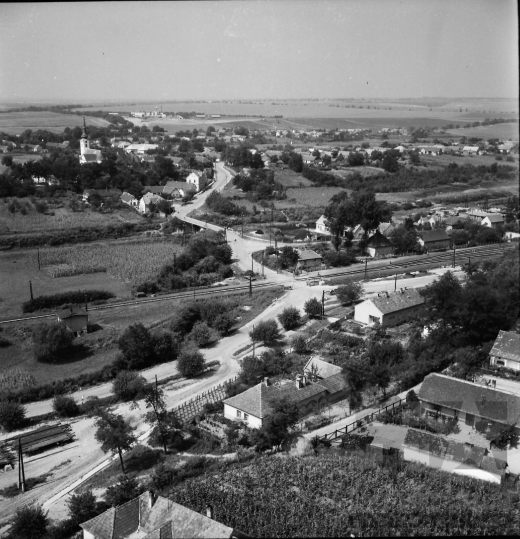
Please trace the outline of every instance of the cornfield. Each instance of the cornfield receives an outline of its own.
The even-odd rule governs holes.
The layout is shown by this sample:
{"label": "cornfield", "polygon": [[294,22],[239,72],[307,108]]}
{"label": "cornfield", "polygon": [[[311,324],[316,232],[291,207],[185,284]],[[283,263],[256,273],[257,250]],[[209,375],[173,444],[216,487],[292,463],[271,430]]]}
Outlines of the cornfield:
{"label": "cornfield", "polygon": [[33,386],[35,383],[35,379],[31,374],[24,370],[20,368],[15,368],[0,374],[0,389],[8,390],[13,389],[18,389],[24,387]]}
{"label": "cornfield", "polygon": [[518,535],[520,528],[520,518],[518,510],[519,494],[496,485],[465,477],[455,476],[416,464],[397,461],[385,464],[353,454],[331,453],[313,457],[264,457],[214,474],[192,479],[171,489],[169,496],[172,500],[202,513],[208,504],[214,507],[214,519],[253,537],[330,537],[371,536],[494,535]]}
{"label": "cornfield", "polygon": [[173,260],[173,254],[180,251],[181,247],[160,237],[159,239],[148,239],[120,244],[88,245],[78,245],[40,250],[40,257],[41,265],[54,277],[61,277],[98,272],[105,272],[123,281],[136,285],[145,281],[155,278],[160,268],[165,264]]}

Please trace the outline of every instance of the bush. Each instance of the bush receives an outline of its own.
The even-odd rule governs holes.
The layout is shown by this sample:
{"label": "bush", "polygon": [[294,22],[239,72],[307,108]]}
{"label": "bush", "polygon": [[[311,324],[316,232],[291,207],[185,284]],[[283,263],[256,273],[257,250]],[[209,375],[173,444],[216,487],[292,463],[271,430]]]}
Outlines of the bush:
{"label": "bush", "polygon": [[80,413],[80,409],[78,405],[72,396],[56,396],[53,400],[52,406],[54,411],[58,417],[74,417]]}
{"label": "bush", "polygon": [[300,325],[301,321],[301,316],[299,310],[293,307],[286,307],[278,317],[278,321],[279,320],[283,328],[287,331],[294,329]]}
{"label": "bush", "polygon": [[360,299],[363,294],[363,285],[359,282],[355,282],[353,281],[341,286],[336,289],[336,294],[338,298],[343,305],[348,305]]}
{"label": "bush", "polygon": [[18,402],[5,400],[1,400],[0,403],[0,426],[8,431],[14,430],[23,427],[25,423],[26,408]]}
{"label": "bush", "polygon": [[48,523],[47,513],[44,513],[41,505],[25,505],[17,509],[9,532],[9,539],[43,539],[45,536]]}
{"label": "bush", "polygon": [[161,463],[152,470],[151,479],[153,487],[159,491],[161,491],[173,485],[177,476],[177,470],[168,467],[163,463]]}
{"label": "bush", "polygon": [[296,353],[300,354],[305,353],[308,349],[307,342],[305,338],[301,333],[294,335],[292,339],[291,340],[291,344],[292,350]]}
{"label": "bush", "polygon": [[90,489],[81,494],[73,494],[67,502],[70,520],[76,526],[97,516],[97,504],[96,499],[91,490]]}
{"label": "bush", "polygon": [[178,368],[180,373],[184,376],[188,378],[195,376],[203,370],[205,365],[205,359],[201,352],[195,348],[191,347],[186,347],[180,352],[178,360]]}
{"label": "bush", "polygon": [[141,495],[145,491],[144,487],[139,484],[136,478],[128,475],[120,475],[118,481],[115,485],[108,487],[105,496],[107,503],[113,507],[121,505]]}
{"label": "bush", "polygon": [[142,395],[146,381],[143,377],[136,372],[132,371],[120,371],[112,384],[112,391],[117,400],[125,402],[132,400]]}
{"label": "bush", "polygon": [[172,333],[167,331],[164,331],[152,336],[153,346],[154,352],[157,359],[162,362],[167,362],[175,360],[177,358],[179,350],[179,343],[177,339],[175,339]]}
{"label": "bush", "polygon": [[118,347],[122,354],[124,363],[126,363],[128,369],[135,370],[149,366],[154,363],[156,358],[153,339],[148,329],[142,323],[136,323],[128,327],[121,336],[118,341]]}
{"label": "bush", "polygon": [[310,319],[317,318],[322,316],[322,305],[317,298],[312,298],[305,302],[304,306],[304,310]]}
{"label": "bush", "polygon": [[279,339],[280,335],[278,326],[275,320],[260,321],[249,334],[253,341],[260,341],[266,343],[270,343],[275,341]]}
{"label": "bush", "polygon": [[63,323],[50,322],[40,324],[35,327],[32,334],[33,344],[33,349],[35,357],[38,361],[51,362],[58,361],[63,354],[71,349],[74,336],[71,330],[66,327]]}
{"label": "bush", "polygon": [[217,331],[210,327],[209,327],[207,323],[203,321],[198,321],[193,328],[187,337],[190,341],[191,340],[200,347],[210,344],[217,341],[219,339],[219,335]]}
{"label": "bush", "polygon": [[85,295],[88,299],[88,301],[101,300],[107,300],[116,296],[112,293],[107,291],[97,290],[87,290],[81,291],[66,292],[52,295],[45,295],[39,296],[22,304],[22,309],[23,313],[29,313],[40,310],[56,308],[68,304],[82,305],[85,301]]}
{"label": "bush", "polygon": [[220,335],[224,335],[228,333],[231,329],[234,323],[234,319],[232,317],[229,313],[224,312],[215,318],[212,326],[215,330],[219,332]]}

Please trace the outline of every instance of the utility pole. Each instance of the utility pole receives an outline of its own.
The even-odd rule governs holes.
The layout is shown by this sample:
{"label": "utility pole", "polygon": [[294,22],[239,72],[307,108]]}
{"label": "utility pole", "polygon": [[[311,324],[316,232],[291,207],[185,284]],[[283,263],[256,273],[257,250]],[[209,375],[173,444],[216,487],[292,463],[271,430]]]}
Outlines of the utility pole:
{"label": "utility pole", "polygon": [[88,312],[87,294],[85,292],[84,296],[85,298],[85,310]]}
{"label": "utility pole", "polygon": [[252,275],[250,275],[249,280],[249,296],[252,297]]}
{"label": "utility pole", "polygon": [[252,338],[253,346],[253,357],[255,357],[255,347],[254,330],[254,324],[253,326]]}
{"label": "utility pole", "polygon": [[453,268],[455,268],[456,262],[456,250],[455,245],[454,243],[453,250]]}
{"label": "utility pole", "polygon": [[471,261],[471,257],[468,257],[468,274],[471,275],[471,266],[470,268]]}
{"label": "utility pole", "polygon": [[241,216],[242,214],[242,225],[241,234],[243,238],[244,232],[244,215],[242,212]]}
{"label": "utility pole", "polygon": [[326,316],[325,315],[325,309],[324,304],[325,296],[325,292],[323,289],[322,294],[322,317]]}
{"label": "utility pole", "polygon": [[39,272],[41,270],[40,255],[40,249],[38,248],[37,252],[38,268]]}
{"label": "utility pole", "polygon": [[366,258],[365,261],[365,267],[364,280],[368,279],[367,278],[367,266],[368,258]]}
{"label": "utility pole", "polygon": [[185,244],[185,221],[183,221],[182,227],[183,227],[182,244],[183,247]]}
{"label": "utility pole", "polygon": [[251,271],[253,274],[253,253],[251,253]]}
{"label": "utility pole", "polygon": [[394,289],[394,293],[396,291],[397,281],[397,272],[395,275]]}
{"label": "utility pole", "polygon": [[19,474],[18,483],[18,488],[21,488],[24,493],[26,489],[25,471],[24,470],[23,455],[21,437],[18,440],[18,476]]}
{"label": "utility pole", "polygon": [[262,277],[264,277],[264,264],[265,248],[262,252]]}
{"label": "utility pole", "polygon": [[33,282],[29,281],[30,293],[31,302],[33,299],[33,294],[32,283]]}

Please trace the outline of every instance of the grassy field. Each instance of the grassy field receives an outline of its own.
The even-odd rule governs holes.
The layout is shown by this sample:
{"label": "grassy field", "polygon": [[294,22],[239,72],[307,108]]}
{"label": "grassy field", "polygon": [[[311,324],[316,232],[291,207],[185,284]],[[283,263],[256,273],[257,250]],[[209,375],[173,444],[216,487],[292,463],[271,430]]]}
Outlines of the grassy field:
{"label": "grassy field", "polygon": [[68,246],[52,249],[44,249],[40,251],[41,264],[52,276],[62,278],[66,276],[105,272],[124,282],[135,285],[154,278],[163,265],[173,260],[173,254],[179,252],[182,248],[177,244],[162,238],[158,240],[146,239],[110,244],[106,243]]}
{"label": "grassy field", "polygon": [[[82,117],[69,114],[63,114],[45,111],[46,112],[5,112],[0,114],[0,130],[10,134],[19,134],[28,129],[36,130],[41,129],[57,133],[61,133],[67,127],[71,128],[82,125]],[[87,125],[91,125],[101,127],[106,127],[110,125],[109,122],[99,118],[92,118],[86,117]]]}
{"label": "grassy field", "polygon": [[131,286],[105,273],[97,273],[85,275],[79,275],[55,279],[45,270],[38,271],[37,252],[34,248],[29,250],[0,252],[0,310],[2,319],[15,318],[22,315],[21,303],[30,299],[29,288],[29,281],[32,282],[34,296],[44,295],[76,290],[97,289],[103,289],[112,292],[119,298],[131,298]]}
{"label": "grassy field", "polygon": [[56,205],[50,205],[47,214],[38,213],[30,199],[24,198],[17,200],[26,210],[28,214],[24,215],[19,211],[10,214],[9,203],[12,199],[5,199],[0,200],[0,233],[8,234],[19,233],[44,232],[82,227],[90,227],[105,226],[127,222],[133,223],[142,221],[142,217],[130,209],[116,210],[110,213],[99,213],[87,208],[82,211],[73,211],[60,200]]}
{"label": "grassy field", "polygon": [[[295,201],[296,204],[304,206],[308,206],[319,207],[328,205],[331,198],[336,194],[346,190],[338,187],[308,187],[304,188],[291,188],[287,189],[287,201],[279,201],[282,203]],[[277,201],[276,205],[282,207]]]}
{"label": "grassy field", "polygon": [[280,170],[277,169],[275,172],[275,180],[281,184],[285,187],[308,187],[314,185],[311,181],[305,178],[300,174],[297,173],[290,169],[286,169]]}
{"label": "grassy field", "polygon": [[462,137],[462,136],[469,137],[477,137],[486,140],[492,138],[497,138],[501,140],[512,140],[519,141],[519,123],[504,123],[502,124],[498,124],[487,126],[470,127],[462,129],[453,129],[447,130],[447,133],[453,136]]}

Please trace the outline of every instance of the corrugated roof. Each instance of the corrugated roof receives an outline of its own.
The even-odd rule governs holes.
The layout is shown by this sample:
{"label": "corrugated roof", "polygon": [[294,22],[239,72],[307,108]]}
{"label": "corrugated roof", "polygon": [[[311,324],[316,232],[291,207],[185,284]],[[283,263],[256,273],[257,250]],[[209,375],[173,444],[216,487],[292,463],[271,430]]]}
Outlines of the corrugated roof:
{"label": "corrugated roof", "polygon": [[384,295],[364,300],[367,302],[371,302],[382,314],[386,314],[399,311],[405,309],[419,305],[424,304],[425,300],[422,298],[417,290],[413,288],[408,288],[401,291],[390,293],[381,293]]}
{"label": "corrugated roof", "polygon": [[520,335],[516,333],[503,331],[501,329],[490,352],[490,356],[497,356],[509,360],[520,362]]}
{"label": "corrugated roof", "polygon": [[507,393],[462,380],[435,373],[426,376],[419,391],[418,396],[420,400],[435,404],[504,424],[515,424],[520,418],[520,397],[516,395]]}

